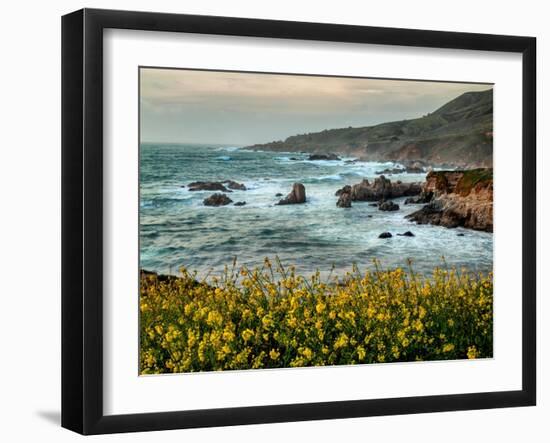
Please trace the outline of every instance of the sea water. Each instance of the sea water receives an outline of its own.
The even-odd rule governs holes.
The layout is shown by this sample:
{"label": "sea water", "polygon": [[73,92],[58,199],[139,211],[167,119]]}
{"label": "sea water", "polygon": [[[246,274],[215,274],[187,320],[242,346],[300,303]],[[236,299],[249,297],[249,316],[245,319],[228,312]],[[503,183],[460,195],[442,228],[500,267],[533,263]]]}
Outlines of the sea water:
{"label": "sea water", "polygon": [[[393,212],[381,211],[365,202],[353,202],[350,210],[336,207],[336,191],[345,185],[358,183],[365,178],[373,180],[382,169],[395,167],[394,163],[352,162],[347,158],[337,161],[307,161],[308,154],[249,151],[230,146],[208,145],[143,143],[140,148],[140,267],[151,271],[176,274],[181,266],[198,271],[199,275],[220,272],[236,258],[239,265],[253,266],[262,265],[265,257],[278,258],[286,265],[294,264],[299,272],[307,274],[320,270],[324,275],[333,268],[336,275],[350,269],[354,263],[361,269],[370,268],[376,258],[383,268],[407,267],[410,258],[415,271],[428,274],[435,267],[454,267],[486,272],[492,270],[493,234],[460,228],[452,229],[429,225],[418,225],[405,219],[406,215],[420,209],[422,205],[404,205],[404,198],[394,200],[401,208]],[[234,202],[245,201],[246,206],[207,207],[202,201],[214,191],[189,191],[187,185],[194,181],[217,181],[233,180],[246,185],[247,191],[235,190],[227,194]],[[295,182],[304,183],[308,201],[304,204],[277,206],[277,192],[287,196]],[[424,181],[425,174],[403,174],[387,176],[390,180],[407,182]],[[377,238],[383,231],[394,235],[389,239]],[[396,236],[410,230],[415,237]]]}

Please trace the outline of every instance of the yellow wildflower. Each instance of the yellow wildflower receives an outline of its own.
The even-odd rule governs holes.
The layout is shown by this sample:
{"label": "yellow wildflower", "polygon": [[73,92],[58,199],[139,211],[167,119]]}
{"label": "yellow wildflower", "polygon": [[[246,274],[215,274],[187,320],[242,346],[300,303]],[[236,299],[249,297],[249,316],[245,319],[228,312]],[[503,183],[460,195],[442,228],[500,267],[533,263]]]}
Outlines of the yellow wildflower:
{"label": "yellow wildflower", "polygon": [[451,343],[446,343],[443,347],[443,352],[445,352],[445,353],[453,351],[455,346]]}
{"label": "yellow wildflower", "polygon": [[246,328],[242,333],[242,337],[245,342],[249,341],[254,335],[254,332],[250,329]]}
{"label": "yellow wildflower", "polygon": [[316,310],[318,314],[323,314],[321,313],[325,310],[326,306],[323,302],[319,302],[316,306]]}

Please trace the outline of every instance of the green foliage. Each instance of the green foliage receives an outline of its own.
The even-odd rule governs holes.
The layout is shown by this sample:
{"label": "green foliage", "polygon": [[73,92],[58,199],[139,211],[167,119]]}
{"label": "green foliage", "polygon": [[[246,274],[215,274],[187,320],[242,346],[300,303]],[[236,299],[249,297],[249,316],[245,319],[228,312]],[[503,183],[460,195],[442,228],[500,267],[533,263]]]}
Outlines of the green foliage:
{"label": "green foliage", "polygon": [[478,169],[466,170],[463,172],[463,176],[457,184],[457,193],[464,195],[469,194],[472,189],[477,186],[486,186],[492,184],[493,180],[493,172],[492,168],[490,169]]}

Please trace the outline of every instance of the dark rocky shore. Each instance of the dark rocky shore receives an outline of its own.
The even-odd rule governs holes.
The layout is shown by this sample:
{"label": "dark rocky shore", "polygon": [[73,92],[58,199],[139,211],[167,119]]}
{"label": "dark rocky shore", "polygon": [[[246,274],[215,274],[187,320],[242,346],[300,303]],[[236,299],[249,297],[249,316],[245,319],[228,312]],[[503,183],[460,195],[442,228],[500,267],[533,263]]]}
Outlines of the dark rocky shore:
{"label": "dark rocky shore", "polygon": [[383,175],[371,182],[364,178],[360,183],[353,185],[347,185],[336,191],[336,196],[340,196],[344,194],[349,194],[351,201],[367,201],[372,202],[383,201],[387,199],[419,195],[422,191],[422,183],[404,183],[400,181],[392,182]]}
{"label": "dark rocky shore", "polygon": [[460,226],[481,231],[493,232],[493,169],[476,169],[465,171],[445,171],[431,172],[427,175],[426,182],[422,190],[423,200],[429,200],[427,204],[417,211],[411,214],[407,218],[420,224],[431,224],[444,226],[452,228]]}
{"label": "dark rocky shore", "polygon": [[[400,206],[392,200],[406,196],[405,204],[423,204],[424,206],[406,217],[413,222],[420,224],[432,224],[451,228],[462,227],[489,232],[493,232],[493,180],[492,169],[483,168],[463,171],[432,171],[428,173],[424,183],[415,182],[407,183],[398,180],[394,182],[382,175],[371,181],[364,179],[356,184],[343,186],[334,193],[338,198],[336,206],[340,208],[351,208],[354,201],[370,202],[381,211],[398,211]],[[225,206],[234,202],[224,193],[229,193],[233,190],[246,190],[246,185],[230,180],[214,182],[193,182],[188,185],[189,191],[208,190],[219,191],[205,198],[203,202],[205,206]],[[306,204],[306,189],[302,183],[294,183],[291,192],[274,204],[281,205]],[[245,201],[239,201],[233,204],[240,207],[246,205]],[[390,238],[388,235],[380,238]]]}

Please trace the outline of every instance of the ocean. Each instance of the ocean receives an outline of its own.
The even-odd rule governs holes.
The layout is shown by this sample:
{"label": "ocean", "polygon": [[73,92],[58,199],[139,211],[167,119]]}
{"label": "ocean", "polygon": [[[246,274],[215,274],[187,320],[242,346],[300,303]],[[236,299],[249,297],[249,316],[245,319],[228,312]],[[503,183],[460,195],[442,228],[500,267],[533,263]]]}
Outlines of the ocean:
{"label": "ocean", "polygon": [[[404,198],[394,200],[401,208],[394,212],[381,211],[365,202],[353,202],[351,209],[337,208],[335,192],[344,185],[358,183],[364,178],[372,180],[377,176],[376,171],[394,167],[393,163],[362,162],[346,163],[347,158],[337,161],[307,161],[308,154],[247,151],[233,146],[142,143],[140,149],[140,268],[175,275],[181,266],[198,273],[199,277],[219,273],[237,257],[237,265],[255,266],[262,265],[265,257],[273,259],[278,256],[284,265],[294,264],[298,271],[307,275],[319,270],[324,276],[334,267],[334,274],[339,275],[357,265],[360,269],[371,268],[376,258],[383,268],[407,267],[409,258],[416,273],[429,273],[436,267],[465,267],[472,271],[491,272],[493,261],[493,234],[460,228],[452,229],[429,225],[418,225],[405,219],[405,215],[420,209],[421,205],[403,205]],[[206,207],[201,202],[214,191],[189,191],[185,186],[194,181],[216,181],[232,180],[245,184],[247,190],[227,194],[234,202],[245,201],[245,206]],[[305,204],[278,206],[277,192],[287,196],[295,182],[304,183],[308,200]],[[426,174],[404,174],[387,175],[392,181],[400,180],[404,182],[423,181]],[[379,234],[386,231],[394,235],[389,239],[378,239]],[[414,237],[395,236],[406,231],[414,232]]]}

